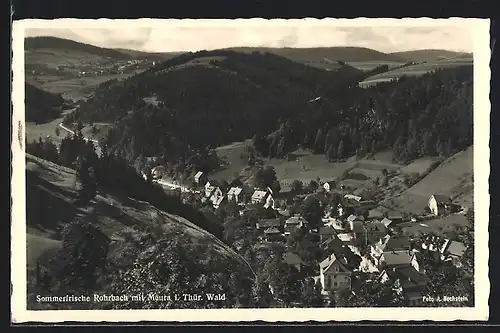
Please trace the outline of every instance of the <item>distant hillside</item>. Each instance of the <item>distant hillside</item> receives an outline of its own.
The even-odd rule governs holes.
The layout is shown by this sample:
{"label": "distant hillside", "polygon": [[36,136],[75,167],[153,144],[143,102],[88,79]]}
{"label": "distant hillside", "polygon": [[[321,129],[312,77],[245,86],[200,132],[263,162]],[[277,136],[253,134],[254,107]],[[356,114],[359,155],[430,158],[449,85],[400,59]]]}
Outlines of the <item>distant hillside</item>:
{"label": "distant hillside", "polygon": [[[211,276],[219,277],[228,274],[237,276],[240,281],[246,281],[251,284],[253,277],[251,268],[247,266],[246,261],[216,237],[189,220],[154,207],[149,203],[122,196],[118,193],[114,194],[110,189],[100,194],[85,207],[77,206],[73,203],[76,196],[75,183],[75,171],[27,154],[27,245],[29,282],[28,303],[29,308],[41,308],[31,297],[40,292],[34,282],[36,262],[40,263],[41,269],[55,278],[63,273],[67,251],[59,252],[63,246],[69,246],[63,236],[65,228],[78,221],[91,223],[93,227],[101,230],[111,241],[109,252],[106,259],[108,268],[105,276],[93,290],[96,292],[113,291],[117,293],[136,288],[144,288],[141,293],[162,292],[157,288],[170,288],[169,282],[150,269],[137,272],[134,263],[138,260],[145,261],[145,264],[161,261],[168,258],[170,271],[176,270],[175,260],[186,269],[184,279],[175,280],[174,275],[168,276],[170,283],[177,283],[176,291],[186,291],[191,287],[195,288],[200,275],[207,274],[211,283]],[[140,305],[129,303],[120,304],[123,308],[155,308],[176,307],[174,304],[147,302]],[[231,285],[229,275],[218,282],[221,288],[230,295],[241,292],[241,289],[229,290],[238,285]],[[146,275],[136,276],[135,273],[149,275],[149,280],[158,279],[153,289],[147,283],[143,285]],[[63,284],[52,286],[61,292],[70,292],[69,281],[67,285]],[[184,257],[179,246],[183,246],[188,256]],[[45,305],[49,307],[65,305]],[[87,305],[93,308],[100,305]],[[98,250],[93,247],[91,251]]]}
{"label": "distant hillside", "polygon": [[337,61],[348,62],[385,62],[390,63],[395,62],[399,62],[403,63],[408,61],[396,55],[383,53],[372,49],[360,47],[329,47],[307,48],[268,48],[246,47],[229,48],[238,52],[250,53],[255,52],[266,52],[287,58],[294,61],[316,67],[330,69],[339,67]]}
{"label": "distant hillside", "polygon": [[49,121],[60,116],[65,101],[61,95],[57,94],[53,94],[40,89],[28,83],[25,83],[25,114],[27,122],[32,122],[41,123]]}
{"label": "distant hillside", "polygon": [[[313,105],[307,102],[319,96],[331,96],[347,86],[354,85],[365,77],[365,73],[347,65],[330,72],[308,66],[271,54],[250,54],[224,50],[184,54],[168,60],[124,81],[111,81],[98,86],[93,98],[88,100],[81,109],[65,119],[65,123],[84,122],[116,122],[116,129],[109,137],[109,146],[127,150],[134,144],[133,158],[143,155],[185,156],[185,148],[199,149],[208,145],[213,147],[249,138],[257,132],[265,133],[271,130],[279,118],[293,113],[307,113]],[[325,110],[330,102],[325,98],[324,104]]]}
{"label": "distant hillside", "polygon": [[435,61],[444,59],[459,58],[472,58],[472,54],[470,53],[459,52],[443,50],[435,49],[425,49],[423,50],[418,50],[390,53],[390,55],[402,58],[406,61],[422,62],[425,61]]}
{"label": "distant hillside", "polygon": [[103,48],[84,43],[78,42],[71,40],[46,36],[48,37],[31,37],[25,38],[25,50],[32,51],[36,51],[46,49],[58,50],[62,52],[80,52],[102,57],[108,57],[120,60],[124,60],[133,59],[132,55],[121,52],[113,49]]}
{"label": "distant hillside", "polygon": [[118,48],[116,49],[112,49],[131,56],[132,58],[136,59],[147,58],[151,60],[156,60],[160,61],[169,59],[185,53],[186,52],[146,52],[134,50]]}

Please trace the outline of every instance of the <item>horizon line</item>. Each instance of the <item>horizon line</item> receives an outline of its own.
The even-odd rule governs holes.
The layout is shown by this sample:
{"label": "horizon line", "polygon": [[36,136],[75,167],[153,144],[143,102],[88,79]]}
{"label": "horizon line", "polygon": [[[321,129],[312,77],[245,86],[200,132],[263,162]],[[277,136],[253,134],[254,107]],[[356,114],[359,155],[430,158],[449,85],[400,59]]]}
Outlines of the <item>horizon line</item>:
{"label": "horizon line", "polygon": [[324,46],[302,47],[294,47],[288,46],[280,47],[258,46],[238,45],[221,48],[205,49],[186,51],[145,51],[137,49],[127,48],[113,48],[105,47],[90,43],[67,38],[63,38],[49,35],[43,36],[28,36],[23,39],[51,38],[70,41],[95,47],[103,49],[114,50],[118,51],[122,50],[139,52],[149,54],[157,54],[180,53],[194,53],[202,51],[206,51],[227,50],[235,48],[251,48],[274,49],[295,49],[299,50],[314,49],[341,48],[354,48],[370,50],[389,55],[398,53],[422,51],[442,51],[466,54],[473,54],[473,51],[460,51],[448,49],[437,49],[433,48],[415,49],[408,49],[400,51],[390,52],[386,52],[375,49],[362,46],[347,45],[345,46]]}

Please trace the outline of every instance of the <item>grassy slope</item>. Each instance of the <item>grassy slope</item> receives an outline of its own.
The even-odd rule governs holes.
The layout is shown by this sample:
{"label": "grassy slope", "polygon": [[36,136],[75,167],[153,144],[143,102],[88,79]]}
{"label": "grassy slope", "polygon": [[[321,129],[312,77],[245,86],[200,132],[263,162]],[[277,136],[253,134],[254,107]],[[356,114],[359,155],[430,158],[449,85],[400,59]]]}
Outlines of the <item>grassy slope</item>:
{"label": "grassy slope", "polygon": [[457,58],[432,61],[424,63],[420,63],[413,65],[405,67],[399,68],[383,73],[368,77],[364,81],[360,83],[360,86],[367,86],[381,82],[389,81],[395,78],[400,77],[404,75],[411,76],[419,76],[437,69],[452,68],[462,66],[473,66],[473,61],[472,57],[470,58],[457,57]]}
{"label": "grassy slope", "polygon": [[62,225],[78,217],[88,217],[90,213],[89,207],[93,208],[93,214],[98,217],[98,225],[110,238],[115,238],[115,234],[127,227],[144,226],[161,226],[167,234],[172,231],[174,227],[181,226],[186,234],[190,235],[193,241],[205,244],[214,248],[222,255],[230,256],[242,259],[230,248],[214,236],[186,219],[160,210],[152,206],[148,203],[126,198],[110,193],[100,193],[87,208],[77,208],[71,202],[77,196],[74,189],[75,171],[27,154],[27,163],[36,163],[41,169],[38,184],[27,182],[28,200],[38,200],[42,194],[47,207],[44,211],[43,223],[39,224],[33,223],[33,216],[42,213],[30,210],[31,205],[27,202],[27,236],[28,266],[35,264],[37,258],[49,251],[60,246],[56,230],[58,225]]}
{"label": "grassy slope", "polygon": [[407,211],[421,211],[426,205],[431,194],[437,193],[447,195],[451,197],[457,202],[468,207],[473,207],[473,192],[474,188],[473,177],[473,148],[472,146],[467,149],[458,153],[444,161],[441,165],[425,177],[420,181],[394,200],[396,205]]}
{"label": "grassy slope", "polygon": [[391,53],[391,55],[399,57],[404,59],[408,61],[422,62],[423,61],[435,61],[444,58],[451,58],[462,57],[471,58],[472,54],[461,52],[457,52],[445,50],[433,49],[426,49],[422,50],[418,50],[398,52]]}
{"label": "grassy slope", "polygon": [[267,52],[288,58],[288,59],[315,67],[332,70],[339,67],[338,61],[344,61],[355,67],[366,70],[383,64],[402,63],[407,61],[399,56],[384,53],[367,48],[357,47],[329,47],[307,48],[276,48],[254,47],[236,47],[229,49],[239,52],[244,52],[248,53],[255,52]]}

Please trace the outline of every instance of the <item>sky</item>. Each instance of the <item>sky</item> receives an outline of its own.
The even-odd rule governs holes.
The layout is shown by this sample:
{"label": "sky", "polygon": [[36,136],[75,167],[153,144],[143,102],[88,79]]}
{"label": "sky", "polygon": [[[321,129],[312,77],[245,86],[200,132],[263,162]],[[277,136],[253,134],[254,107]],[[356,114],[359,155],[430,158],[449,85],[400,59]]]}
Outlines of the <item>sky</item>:
{"label": "sky", "polygon": [[251,24],[246,20],[218,20],[218,22],[198,20],[183,20],[159,22],[152,24],[135,24],[131,21],[119,23],[109,20],[105,23],[100,20],[87,22],[54,24],[47,20],[33,28],[26,28],[25,37],[44,36],[60,37],[107,48],[121,48],[152,52],[198,51],[240,46],[257,47],[290,47],[295,48],[349,46],[365,47],[388,53],[402,51],[424,49],[442,49],[461,52],[473,52],[473,31],[470,25],[463,22],[450,20],[429,20],[423,24],[414,21],[391,20],[396,23],[375,21],[353,24],[352,19],[349,24],[325,23],[318,19],[312,22],[297,20],[265,20]]}

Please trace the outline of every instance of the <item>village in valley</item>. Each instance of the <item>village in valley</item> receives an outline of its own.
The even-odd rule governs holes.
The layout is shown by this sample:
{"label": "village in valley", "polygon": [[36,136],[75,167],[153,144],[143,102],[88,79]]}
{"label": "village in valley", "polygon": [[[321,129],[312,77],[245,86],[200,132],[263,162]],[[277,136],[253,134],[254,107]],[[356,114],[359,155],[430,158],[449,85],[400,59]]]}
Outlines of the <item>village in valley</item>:
{"label": "village in valley", "polygon": [[[405,227],[417,226],[424,231],[428,226],[425,221],[445,218],[452,219],[456,216],[462,217],[474,211],[455,202],[445,194],[429,193],[428,203],[419,214],[402,212],[385,207],[374,199],[373,192],[351,188],[339,179],[323,181],[318,177],[307,185],[298,180],[292,181],[288,189],[281,189],[273,167],[261,167],[262,182],[254,176],[243,182],[238,176],[230,182],[219,179],[211,179],[205,172],[197,171],[190,181],[191,187],[185,187],[163,179],[165,167],[157,166],[142,174],[146,180],[149,176],[153,181],[180,194],[185,202],[197,206],[216,219],[223,220],[232,213],[245,221],[244,225],[236,226],[247,230],[238,234],[243,238],[233,243],[235,250],[244,252],[243,242],[257,248],[281,246],[281,261],[290,267],[301,281],[299,287],[307,280],[312,281],[321,295],[321,304],[331,305],[335,295],[354,295],[353,285],[368,283],[373,287],[389,286],[401,299],[400,306],[440,306],[424,303],[430,297],[424,293],[430,282],[424,267],[424,254],[432,253],[433,263],[438,262],[442,270],[461,270],[461,261],[467,247],[465,243],[431,232],[422,232],[417,236],[405,232]],[[306,258],[297,251],[298,239],[305,236],[312,242],[307,249],[310,253]],[[375,277],[366,281],[360,281],[360,275]],[[299,298],[291,304],[304,305]],[[269,284],[270,293],[274,295],[273,288]],[[452,227],[460,228],[459,222]]]}

